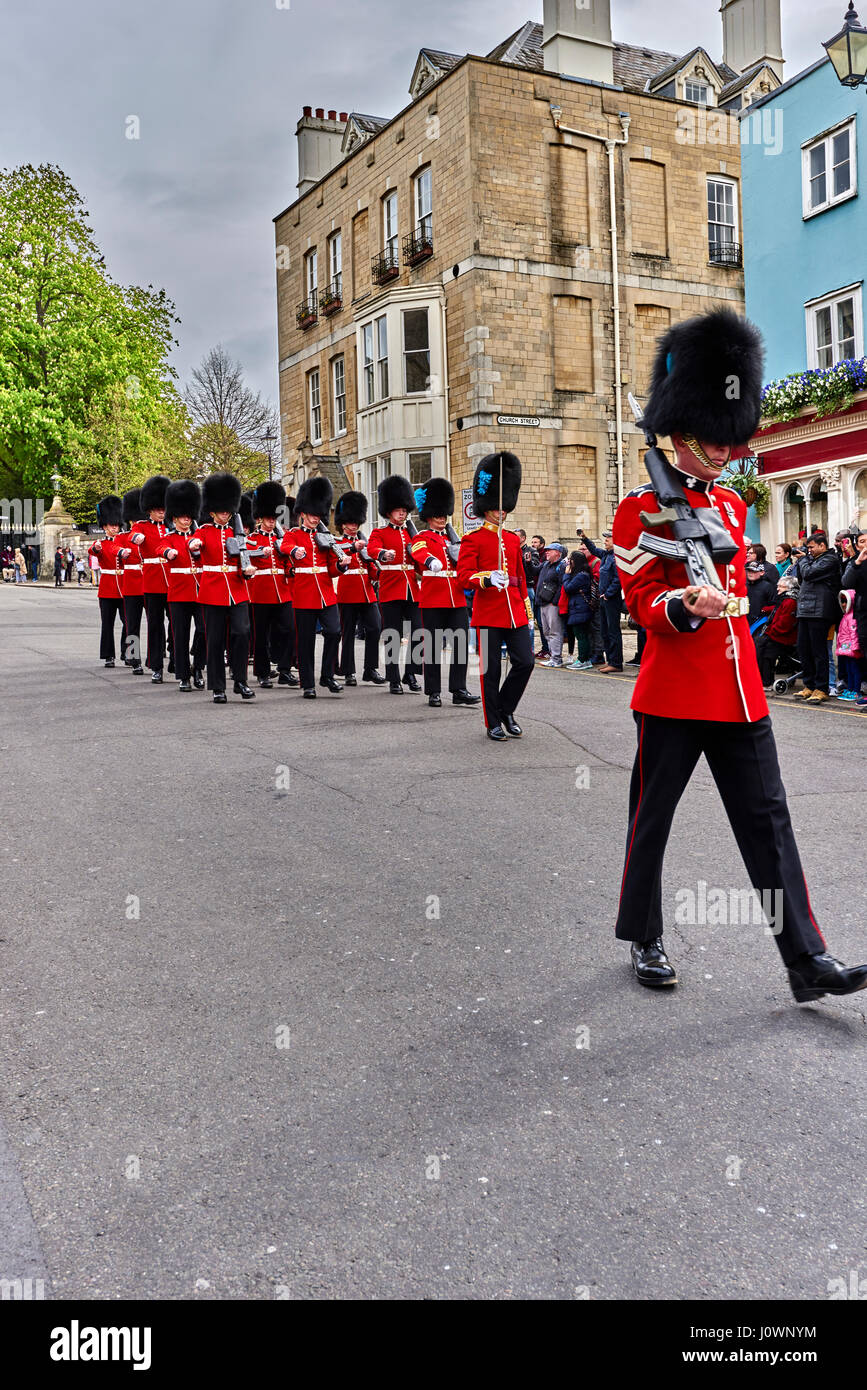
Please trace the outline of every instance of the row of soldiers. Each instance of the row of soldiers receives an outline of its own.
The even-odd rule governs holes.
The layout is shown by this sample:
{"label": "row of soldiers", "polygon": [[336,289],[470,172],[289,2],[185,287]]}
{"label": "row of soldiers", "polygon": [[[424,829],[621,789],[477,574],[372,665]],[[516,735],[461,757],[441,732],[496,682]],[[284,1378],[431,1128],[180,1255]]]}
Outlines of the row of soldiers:
{"label": "row of soldiers", "polygon": [[[256,697],[247,680],[251,650],[254,676],[263,690],[279,685],[301,687],[304,698],[316,699],[315,641],[318,630],[323,638],[318,685],[335,695],[356,684],[355,637],[360,629],[365,640],[362,680],[398,694],[425,689],[430,707],[442,707],[442,649],[450,644],[449,692],[455,705],[475,706],[481,698],[467,689],[469,615],[465,590],[472,594],[472,625],[478,630],[483,702],[488,737],[499,743],[522,734],[513,714],[533,669],[531,615],[518,536],[502,526],[518,499],[522,467],[515,455],[499,452],[480,461],[473,482],[474,508],[483,525],[459,539],[451,524],[456,499],[450,481],[434,476],[414,491],[406,477],[391,475],[379,484],[377,500],[382,522],[365,537],[368,503],[362,492],[341,494],[334,511],[335,537],[327,525],[334,499],[330,481],[322,476],[304,480],[293,500],[279,483],[266,482],[244,496],[238,479],[228,472],[209,475],[202,484],[157,475],[127,494],[102,498],[96,515],[106,537],[90,547],[100,562],[101,658],[108,669],[116,666],[115,625],[120,618],[123,661],[138,676],[148,667],[154,684],[163,684],[166,659],[182,693],[204,688],[205,675],[215,703],[226,703],[226,661],[236,694],[246,701]],[[510,670],[501,687],[501,650],[510,655]],[[142,664],[141,626],[147,616],[147,648]],[[380,643],[384,646],[385,677],[378,670]],[[408,640],[402,674],[399,661],[402,639]],[[417,508],[422,530],[409,519]]]}

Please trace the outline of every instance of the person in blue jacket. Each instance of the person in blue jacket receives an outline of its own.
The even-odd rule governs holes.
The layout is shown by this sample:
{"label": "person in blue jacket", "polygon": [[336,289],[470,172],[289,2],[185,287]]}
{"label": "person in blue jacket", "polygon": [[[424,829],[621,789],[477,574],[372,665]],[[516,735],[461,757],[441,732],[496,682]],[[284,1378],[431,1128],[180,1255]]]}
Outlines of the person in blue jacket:
{"label": "person in blue jacket", "polygon": [[578,550],[572,552],[568,560],[562,586],[568,597],[567,623],[575,639],[576,647],[575,659],[570,665],[570,669],[581,670],[590,669],[593,664],[590,658],[590,628],[592,613],[590,602],[591,576],[587,558]]}
{"label": "person in blue jacket", "polygon": [[623,651],[620,621],[622,606],[622,592],[615,556],[611,529],[602,532],[604,549],[599,549],[581,530],[577,533],[580,540],[601,562],[598,580],[603,645],[606,659],[605,664],[598,667],[599,673],[623,672]]}

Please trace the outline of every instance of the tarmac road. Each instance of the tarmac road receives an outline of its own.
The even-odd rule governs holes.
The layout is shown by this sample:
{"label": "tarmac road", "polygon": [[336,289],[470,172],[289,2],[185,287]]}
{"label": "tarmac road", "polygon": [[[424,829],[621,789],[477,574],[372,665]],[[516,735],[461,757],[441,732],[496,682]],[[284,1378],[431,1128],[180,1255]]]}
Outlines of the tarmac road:
{"label": "tarmac road", "polygon": [[[0,848],[0,1278],[42,1279],[49,1298],[827,1299],[829,1281],[867,1273],[864,1170],[867,995],[795,1007],[772,939],[760,925],[683,925],[666,932],[683,983],[672,993],[641,991],[613,934],[634,736],[627,679],[537,669],[519,713],[526,737],[501,748],[484,739],[480,714],[364,687],[311,703],[282,688],[224,706],[99,665],[93,594],[0,586],[0,748],[5,810]],[[861,790],[866,725],[856,713],[782,705],[774,711],[780,754],[814,906],[834,952],[851,964],[867,957]],[[709,773],[702,763],[676,818],[664,890],[672,922],[677,891],[749,886]]]}

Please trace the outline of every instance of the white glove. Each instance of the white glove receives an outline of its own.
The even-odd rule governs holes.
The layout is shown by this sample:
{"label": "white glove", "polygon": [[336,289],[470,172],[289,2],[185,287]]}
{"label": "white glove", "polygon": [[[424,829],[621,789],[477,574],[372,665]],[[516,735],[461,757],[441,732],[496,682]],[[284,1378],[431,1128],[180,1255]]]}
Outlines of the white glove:
{"label": "white glove", "polygon": [[427,569],[434,574],[444,569],[442,563],[434,557],[431,557],[427,564]]}
{"label": "white glove", "polygon": [[135,544],[139,545],[144,542],[145,538],[145,534],[140,532],[136,532],[131,535],[131,539]]}
{"label": "white glove", "polygon": [[508,576],[502,571],[498,570],[493,572],[490,577],[492,586],[500,590],[508,588]]}

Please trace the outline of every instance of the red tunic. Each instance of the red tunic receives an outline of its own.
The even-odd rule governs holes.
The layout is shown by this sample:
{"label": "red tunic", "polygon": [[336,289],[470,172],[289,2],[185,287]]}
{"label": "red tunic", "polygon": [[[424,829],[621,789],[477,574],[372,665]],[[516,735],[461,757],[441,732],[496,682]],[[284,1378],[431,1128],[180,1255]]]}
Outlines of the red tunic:
{"label": "red tunic", "polygon": [[[334,585],[334,577],[339,573],[336,558],[333,552],[320,549],[315,542],[315,533],[302,526],[287,530],[279,544],[279,549],[292,560],[292,602],[295,609],[316,609],[333,606],[337,601]],[[305,559],[295,560],[290,553],[296,546],[305,550]]]}
{"label": "red tunic", "polygon": [[[680,596],[689,580],[683,563],[655,557],[640,548],[641,511],[656,512],[660,507],[649,483],[629,494],[618,507],[613,524],[614,552],[628,610],[633,619],[647,630],[647,639],[631,703],[633,710],[671,718],[728,722],[755,722],[769,713],[749,628],[744,536],[747,507],[738,494],[726,487],[689,480],[683,485],[686,499],[697,512],[713,505],[739,548],[732,564],[715,566],[721,584],[731,598],[741,600],[742,614],[704,621],[691,617]],[[654,530],[670,538],[670,527],[664,525]]]}
{"label": "red tunic", "polygon": [[213,523],[202,523],[195,533],[195,540],[202,542],[199,557],[201,576],[198,598],[201,603],[219,606],[229,606],[249,600],[248,588],[241,571],[240,557],[227,555],[225,542],[235,535],[231,525],[218,526]]}
{"label": "red tunic", "polygon": [[117,553],[122,545],[120,537],[105,537],[99,543],[99,550],[92,546],[88,550],[88,556],[96,555],[100,565],[98,598],[121,598],[121,562]]}
{"label": "red tunic", "polygon": [[419,598],[420,586],[417,571],[412,561],[410,536],[406,527],[389,523],[373,530],[368,541],[368,552],[374,560],[382,550],[395,551],[395,559],[381,566],[379,580],[379,603],[406,599],[417,602]]}
{"label": "red tunic", "polygon": [[143,534],[145,539],[139,545],[143,566],[143,585],[145,594],[166,594],[168,590],[166,563],[163,558],[163,551],[165,547],[165,538],[168,534],[168,527],[148,520],[135,523],[131,531],[136,534]]}
{"label": "red tunic", "polygon": [[272,604],[292,603],[292,591],[290,560],[280,552],[277,532],[253,531],[248,538],[249,545],[256,549],[265,548],[269,554],[251,557],[255,573],[247,583],[252,603]]}
{"label": "red tunic", "polygon": [[[349,570],[339,573],[336,583],[337,600],[339,604],[364,604],[376,602],[376,594],[372,585],[377,573],[376,567],[371,561],[364,562],[357,551],[347,549],[346,554],[350,561]],[[345,541],[349,544],[349,537],[345,537]]]}
{"label": "red tunic", "polygon": [[177,551],[177,557],[166,562],[168,585],[168,602],[196,602],[198,598],[198,567],[199,557],[191,555],[189,551],[189,543],[198,532],[178,533],[169,531],[162,543],[163,556],[170,548]]}
{"label": "red tunic", "polygon": [[[451,560],[447,548],[449,543],[445,532],[426,529],[418,533],[411,543],[411,554],[420,571],[420,608],[463,608],[466,603],[463,591],[457,580],[456,562]],[[442,566],[441,570],[435,572],[426,568],[427,561],[432,558],[438,560]]]}
{"label": "red tunic", "polygon": [[[503,551],[500,555],[497,526],[486,521],[481,527],[464,535],[461,541],[458,565],[458,583],[461,588],[475,590],[471,624],[475,627],[515,628],[528,625],[532,615],[528,595],[520,540],[515,532],[502,530]],[[498,569],[503,570],[509,578],[509,587],[503,590],[491,585],[490,575]]]}
{"label": "red tunic", "polygon": [[[138,545],[133,544],[130,538],[132,531],[127,531],[116,538],[122,548],[130,549],[131,555],[121,560],[122,567],[120,588],[122,597],[142,596],[144,592],[142,559]],[[134,530],[141,523],[135,523]]]}

